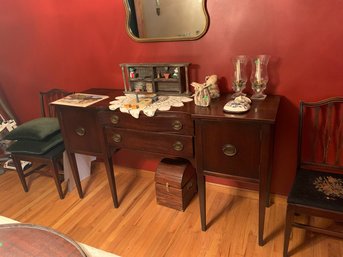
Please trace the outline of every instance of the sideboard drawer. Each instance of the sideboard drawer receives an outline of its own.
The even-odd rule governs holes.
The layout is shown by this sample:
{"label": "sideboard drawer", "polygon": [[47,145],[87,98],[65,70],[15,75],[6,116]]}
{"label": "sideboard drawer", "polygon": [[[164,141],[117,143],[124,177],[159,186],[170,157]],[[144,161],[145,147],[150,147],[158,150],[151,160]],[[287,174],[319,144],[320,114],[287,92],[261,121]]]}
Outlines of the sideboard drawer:
{"label": "sideboard drawer", "polygon": [[67,149],[71,152],[75,152],[89,154],[95,154],[102,153],[100,137],[99,129],[97,124],[97,120],[96,111],[81,108],[71,107],[57,107],[57,111],[59,114],[63,136],[65,145]]}
{"label": "sideboard drawer", "polygon": [[174,134],[194,135],[194,128],[192,120],[190,114],[183,113],[163,112],[159,112],[157,111],[153,117],[149,117],[141,113],[138,119],[137,119],[126,113],[122,113],[118,111],[103,111],[98,113],[98,118],[101,125],[110,125],[117,128],[124,128],[143,131],[160,132],[164,132]]}
{"label": "sideboard drawer", "polygon": [[193,158],[193,137],[189,136],[179,135],[163,133],[155,133],[133,130],[124,129],[118,128],[106,128],[105,130],[107,141],[109,145],[115,148],[126,148],[148,152],[153,153],[163,154],[181,157],[189,158]]}
{"label": "sideboard drawer", "polygon": [[241,177],[245,177],[255,179],[259,178],[260,148],[260,126],[256,124],[240,122],[202,121],[200,123],[196,122],[196,126],[200,126],[198,131],[201,131],[201,139],[202,145],[197,146],[202,155],[203,161],[203,169],[209,171],[226,175]]}

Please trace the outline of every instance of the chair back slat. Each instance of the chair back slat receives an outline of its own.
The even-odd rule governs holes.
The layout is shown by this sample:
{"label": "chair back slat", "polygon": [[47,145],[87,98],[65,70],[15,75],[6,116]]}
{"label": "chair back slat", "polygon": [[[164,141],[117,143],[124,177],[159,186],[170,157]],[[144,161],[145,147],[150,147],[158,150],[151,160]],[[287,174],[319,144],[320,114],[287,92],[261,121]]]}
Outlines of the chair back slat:
{"label": "chair back slat", "polygon": [[323,163],[327,163],[329,161],[328,158],[328,154],[331,143],[332,135],[334,135],[333,127],[334,129],[332,118],[332,112],[333,106],[332,104],[328,104],[327,109],[327,113],[325,119],[323,137],[322,136],[323,144]]}
{"label": "chair back slat", "polygon": [[[314,108],[314,124],[313,126],[314,132],[312,136],[312,142],[313,144],[312,149],[315,149],[317,144],[318,144],[319,136],[318,137],[319,132],[319,128],[318,130],[319,124],[319,118],[320,108],[318,107],[316,108]],[[315,151],[312,151],[311,160],[312,161],[316,160],[315,159]]]}
{"label": "chair back slat", "polygon": [[337,135],[337,139],[336,139],[338,143],[337,145],[337,149],[335,163],[337,166],[340,163],[341,159],[340,159],[342,155],[343,137],[343,118],[341,117],[339,121],[338,131]]}
{"label": "chair back slat", "polygon": [[315,169],[319,168],[330,171],[336,170],[343,170],[342,143],[343,138],[342,134],[343,127],[342,123],[343,117],[343,98],[332,98],[316,103],[309,103],[301,102],[300,106],[299,127],[298,158],[298,166],[307,168],[311,167]]}
{"label": "chair back slat", "polygon": [[41,116],[44,117],[56,117],[55,109],[53,105],[50,105],[51,102],[55,101],[64,97],[70,94],[72,94],[68,92],[60,89],[52,89],[46,92],[40,92],[41,112]]}

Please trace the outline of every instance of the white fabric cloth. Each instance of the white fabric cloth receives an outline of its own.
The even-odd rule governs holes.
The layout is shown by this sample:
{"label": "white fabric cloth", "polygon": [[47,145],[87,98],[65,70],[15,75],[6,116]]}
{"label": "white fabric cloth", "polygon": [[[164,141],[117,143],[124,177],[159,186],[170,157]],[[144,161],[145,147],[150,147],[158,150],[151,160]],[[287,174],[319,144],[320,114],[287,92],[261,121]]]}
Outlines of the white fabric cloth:
{"label": "white fabric cloth", "polygon": [[[145,107],[137,109],[129,109],[124,107],[124,105],[129,103],[136,98],[136,94],[128,94],[124,96],[120,96],[116,97],[116,100],[110,102],[109,110],[115,110],[119,108],[122,113],[128,113],[138,120],[141,110],[146,116],[151,117],[155,115],[156,110],[163,111],[168,111],[172,107],[180,107],[184,106],[183,102],[189,102],[194,100],[190,97],[182,96],[159,96],[157,101]],[[144,95],[138,95],[138,97],[144,97]]]}
{"label": "white fabric cloth", "polygon": [[[120,256],[104,251],[90,246],[85,244],[79,243],[78,243],[87,256],[88,257],[120,257]],[[18,221],[2,216],[0,216],[0,224],[19,223]]]}
{"label": "white fabric cloth", "polygon": [[[97,157],[80,154],[75,154],[80,180],[81,181],[86,178],[90,176],[91,168],[91,162],[96,159],[96,158]],[[68,185],[68,192],[71,192],[75,186],[75,182],[73,178],[73,177],[69,160],[67,155],[65,151],[64,150],[63,156],[64,176],[65,181],[67,181]]]}

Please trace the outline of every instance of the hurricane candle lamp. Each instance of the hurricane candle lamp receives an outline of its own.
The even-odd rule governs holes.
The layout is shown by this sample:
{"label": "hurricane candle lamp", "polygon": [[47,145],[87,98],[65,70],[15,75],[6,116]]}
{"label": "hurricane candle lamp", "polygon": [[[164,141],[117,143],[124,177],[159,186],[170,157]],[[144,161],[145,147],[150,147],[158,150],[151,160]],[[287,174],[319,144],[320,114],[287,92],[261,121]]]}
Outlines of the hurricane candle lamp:
{"label": "hurricane candle lamp", "polygon": [[240,55],[233,58],[232,57],[233,69],[233,75],[232,88],[235,93],[232,95],[232,99],[233,98],[240,96],[245,96],[246,94],[242,92],[245,88],[246,87],[247,79],[246,66],[248,62],[248,57],[244,55]]}
{"label": "hurricane candle lamp", "polygon": [[264,100],[267,96],[263,93],[266,88],[269,79],[268,77],[268,73],[267,68],[270,56],[266,55],[258,55],[252,59],[252,65],[251,82],[251,86],[254,93],[251,98],[251,99]]}

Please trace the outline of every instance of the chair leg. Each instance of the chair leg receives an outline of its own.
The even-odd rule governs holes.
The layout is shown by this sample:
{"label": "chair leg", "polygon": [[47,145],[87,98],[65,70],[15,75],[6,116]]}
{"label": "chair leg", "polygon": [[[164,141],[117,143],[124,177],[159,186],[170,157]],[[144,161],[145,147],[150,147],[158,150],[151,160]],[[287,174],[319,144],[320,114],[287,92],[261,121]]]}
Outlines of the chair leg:
{"label": "chair leg", "polygon": [[287,207],[285,225],[284,238],[284,242],[283,257],[287,257],[288,255],[288,253],[289,241],[292,228],[292,224],[294,219],[294,213],[295,215],[294,208],[292,205],[288,204]]}
{"label": "chair leg", "polygon": [[51,160],[51,169],[52,173],[55,183],[60,199],[64,199],[64,196],[61,184],[59,180],[59,172],[57,160]]}
{"label": "chair leg", "polygon": [[21,165],[20,159],[18,158],[14,155],[12,155],[13,162],[15,166],[17,173],[21,182],[23,188],[25,192],[28,192],[28,187],[26,182],[24,173],[22,168]]}

